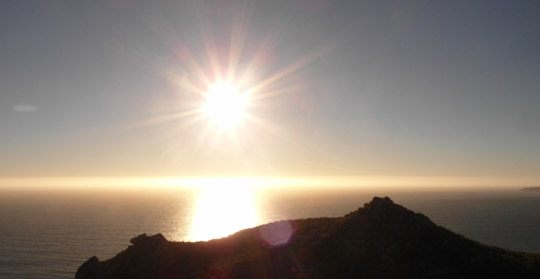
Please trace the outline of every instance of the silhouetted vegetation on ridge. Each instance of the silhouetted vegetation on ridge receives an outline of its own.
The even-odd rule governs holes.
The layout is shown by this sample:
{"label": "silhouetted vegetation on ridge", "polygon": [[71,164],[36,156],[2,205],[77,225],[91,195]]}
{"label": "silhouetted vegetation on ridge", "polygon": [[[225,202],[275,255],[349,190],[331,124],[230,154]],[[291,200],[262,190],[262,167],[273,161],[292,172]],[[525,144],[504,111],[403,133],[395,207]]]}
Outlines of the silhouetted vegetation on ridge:
{"label": "silhouetted vegetation on ridge", "polygon": [[[540,278],[540,255],[509,251],[499,248],[482,245],[434,224],[425,216],[395,204],[388,198],[375,198],[361,208],[340,218],[314,218],[276,222],[238,232],[228,237],[204,242],[169,242],[160,234],[152,236],[141,235],[131,240],[132,245],[109,260],[100,261],[93,256],[78,269],[75,279],[109,278],[322,278]],[[273,235],[284,243],[271,245]],[[289,239],[287,232],[292,232]]]}

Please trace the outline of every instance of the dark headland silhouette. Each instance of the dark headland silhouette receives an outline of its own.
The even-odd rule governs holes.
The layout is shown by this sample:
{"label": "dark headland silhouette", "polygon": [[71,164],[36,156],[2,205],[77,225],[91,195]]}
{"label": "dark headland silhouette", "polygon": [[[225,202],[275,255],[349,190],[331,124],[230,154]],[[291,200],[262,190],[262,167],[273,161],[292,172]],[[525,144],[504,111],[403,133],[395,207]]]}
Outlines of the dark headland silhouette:
{"label": "dark headland silhouette", "polygon": [[389,198],[376,198],[357,210],[342,217],[334,218],[314,218],[275,222],[250,229],[243,230],[225,238],[202,242],[169,242],[160,234],[149,236],[145,234],[133,238],[129,247],[110,259],[103,261],[94,256],[80,266],[76,274],[75,279],[108,278],[281,278],[516,278],[540,278],[540,255],[528,253],[508,251],[500,248],[483,245],[436,225],[425,216],[393,203]]}

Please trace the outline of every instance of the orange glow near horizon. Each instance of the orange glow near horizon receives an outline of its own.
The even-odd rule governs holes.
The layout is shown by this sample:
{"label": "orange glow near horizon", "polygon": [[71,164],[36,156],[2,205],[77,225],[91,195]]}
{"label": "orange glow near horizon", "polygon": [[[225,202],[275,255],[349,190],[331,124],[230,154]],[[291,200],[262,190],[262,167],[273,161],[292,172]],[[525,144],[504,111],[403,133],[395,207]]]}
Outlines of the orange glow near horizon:
{"label": "orange glow near horizon", "polygon": [[536,186],[540,185],[540,177],[459,177],[439,176],[435,177],[389,176],[335,176],[319,177],[315,176],[293,177],[256,177],[251,177],[31,177],[0,177],[0,189],[42,189],[47,190],[62,189],[69,190],[90,189],[99,190],[118,189],[135,190],[187,188],[200,189],[221,185],[225,188],[234,185],[251,188],[288,188],[292,189],[305,187],[328,188],[371,188],[413,190],[438,190],[453,189],[457,190],[478,189],[502,189],[510,187],[517,187]]}

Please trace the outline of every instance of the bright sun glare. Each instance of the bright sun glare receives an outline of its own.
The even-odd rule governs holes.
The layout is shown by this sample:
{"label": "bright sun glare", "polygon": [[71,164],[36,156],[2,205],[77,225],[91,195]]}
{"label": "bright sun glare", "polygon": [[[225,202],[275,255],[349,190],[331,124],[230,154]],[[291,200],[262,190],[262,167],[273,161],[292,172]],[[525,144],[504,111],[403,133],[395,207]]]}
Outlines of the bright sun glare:
{"label": "bright sun glare", "polygon": [[232,128],[240,124],[246,113],[245,111],[248,101],[246,94],[241,92],[230,83],[218,82],[210,87],[206,95],[206,102],[204,106],[204,110],[206,115],[213,123],[218,125],[223,128]]}

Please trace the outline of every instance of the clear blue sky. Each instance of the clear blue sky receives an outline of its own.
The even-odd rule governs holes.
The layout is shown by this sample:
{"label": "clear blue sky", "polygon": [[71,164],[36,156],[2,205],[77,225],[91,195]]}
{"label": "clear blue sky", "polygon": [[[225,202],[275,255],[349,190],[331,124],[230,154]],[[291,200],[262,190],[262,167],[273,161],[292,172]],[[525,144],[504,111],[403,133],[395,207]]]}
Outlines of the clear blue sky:
{"label": "clear blue sky", "polygon": [[[333,175],[539,177],[540,170],[540,1],[353,1],[301,0],[263,1],[138,1],[123,0],[83,1],[19,1],[0,2],[0,177],[48,176],[92,176]],[[193,117],[180,117],[165,121],[157,121],[160,117],[184,111],[201,98],[175,82],[196,75],[184,56],[187,50],[205,74],[212,79],[212,64],[206,49],[211,48],[222,68],[227,69],[230,42],[240,32],[245,41],[235,66],[241,70],[254,63],[251,82],[255,84],[279,73],[285,73],[266,89],[268,97],[255,100],[248,111],[258,122],[248,121],[230,137],[221,135],[202,120],[192,123]]]}

